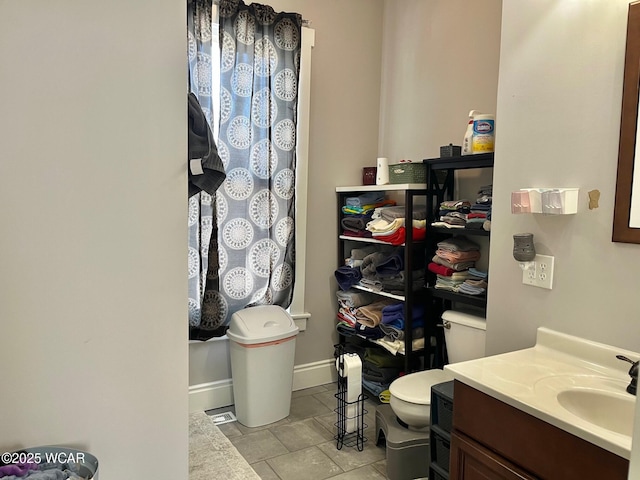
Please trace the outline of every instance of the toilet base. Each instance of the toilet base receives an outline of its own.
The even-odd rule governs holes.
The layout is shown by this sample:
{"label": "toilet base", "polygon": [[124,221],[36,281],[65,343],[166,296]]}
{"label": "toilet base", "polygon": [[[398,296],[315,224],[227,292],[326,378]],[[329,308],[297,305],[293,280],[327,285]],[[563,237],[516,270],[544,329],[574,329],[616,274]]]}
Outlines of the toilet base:
{"label": "toilet base", "polygon": [[380,445],[383,438],[386,444],[387,477],[391,480],[409,480],[428,477],[430,461],[430,439],[429,432],[419,432],[411,430],[400,425],[394,412],[388,404],[376,406],[376,445]]}

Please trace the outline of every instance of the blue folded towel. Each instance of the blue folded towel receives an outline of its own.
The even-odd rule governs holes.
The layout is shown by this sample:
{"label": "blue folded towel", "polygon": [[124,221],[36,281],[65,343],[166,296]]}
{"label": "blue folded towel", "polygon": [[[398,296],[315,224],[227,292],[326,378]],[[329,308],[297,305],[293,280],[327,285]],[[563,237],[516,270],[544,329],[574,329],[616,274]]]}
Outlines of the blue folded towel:
{"label": "blue folded towel", "polygon": [[376,273],[381,276],[393,276],[398,274],[404,271],[404,262],[403,255],[399,252],[387,256],[376,265]]}
{"label": "blue folded towel", "polygon": [[349,290],[353,285],[358,284],[362,277],[361,273],[360,268],[356,268],[347,266],[340,266],[335,272],[335,277],[340,287],[344,291]]}

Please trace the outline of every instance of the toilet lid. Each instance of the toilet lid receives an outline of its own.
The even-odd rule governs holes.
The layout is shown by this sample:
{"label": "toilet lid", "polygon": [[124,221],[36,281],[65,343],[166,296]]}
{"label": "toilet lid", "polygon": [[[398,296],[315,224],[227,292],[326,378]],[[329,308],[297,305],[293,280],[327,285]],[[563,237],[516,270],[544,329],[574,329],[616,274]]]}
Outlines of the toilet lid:
{"label": "toilet lid", "polygon": [[431,404],[431,387],[437,384],[453,380],[453,376],[449,371],[437,369],[431,369],[402,376],[392,382],[389,388],[391,395],[403,401],[416,404],[427,405]]}

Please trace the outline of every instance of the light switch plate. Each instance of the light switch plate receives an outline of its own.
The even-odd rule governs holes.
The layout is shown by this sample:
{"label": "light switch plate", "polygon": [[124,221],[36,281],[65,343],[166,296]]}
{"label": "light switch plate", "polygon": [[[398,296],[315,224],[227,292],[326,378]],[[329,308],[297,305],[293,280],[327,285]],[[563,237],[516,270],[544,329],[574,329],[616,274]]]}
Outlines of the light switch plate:
{"label": "light switch plate", "polygon": [[536,255],[529,269],[524,269],[523,272],[522,283],[524,284],[546,289],[552,289],[554,268],[554,256]]}

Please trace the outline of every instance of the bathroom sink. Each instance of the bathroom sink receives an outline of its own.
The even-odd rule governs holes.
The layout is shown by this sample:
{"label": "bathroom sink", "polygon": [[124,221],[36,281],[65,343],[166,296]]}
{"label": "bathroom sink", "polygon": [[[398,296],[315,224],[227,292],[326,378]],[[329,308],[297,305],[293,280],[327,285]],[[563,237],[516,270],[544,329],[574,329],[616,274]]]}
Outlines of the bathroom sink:
{"label": "bathroom sink", "polygon": [[616,433],[628,436],[632,435],[635,407],[634,396],[599,390],[581,389],[570,389],[559,392],[557,398],[560,405],[571,413],[592,424]]}
{"label": "bathroom sink", "polygon": [[632,437],[636,397],[626,392],[627,382],[619,379],[597,375],[555,375],[540,380],[535,383],[535,392],[547,400],[549,408],[553,408],[553,403],[560,409],[592,425],[606,430],[611,433]]}
{"label": "bathroom sink", "polygon": [[444,367],[454,373],[454,379],[540,420],[626,459],[630,459],[637,398],[626,391],[631,381],[628,364],[621,361],[621,356],[635,360],[640,358],[640,352],[635,352],[554,331],[544,327],[538,327],[535,347],[491,356],[476,360],[451,364]]}

